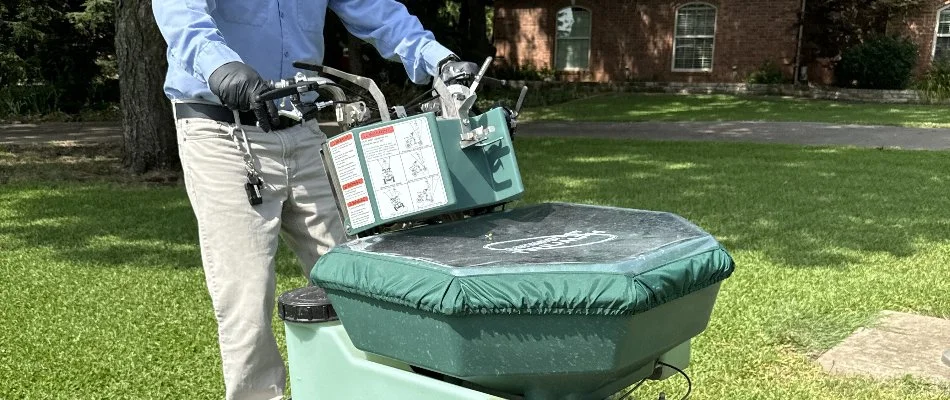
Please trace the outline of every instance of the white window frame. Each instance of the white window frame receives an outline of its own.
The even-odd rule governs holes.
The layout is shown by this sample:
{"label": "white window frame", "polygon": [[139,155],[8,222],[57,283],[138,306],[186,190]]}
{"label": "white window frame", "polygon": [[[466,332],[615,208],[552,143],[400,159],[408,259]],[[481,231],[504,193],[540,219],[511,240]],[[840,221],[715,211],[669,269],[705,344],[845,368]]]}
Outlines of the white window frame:
{"label": "white window frame", "polygon": [[937,11],[935,19],[934,36],[933,36],[931,52],[931,61],[935,61],[937,43],[937,39],[941,37],[950,37],[950,33],[941,35],[939,32],[940,22],[940,17],[943,12],[950,12],[950,5],[939,8]]}
{"label": "white window frame", "polygon": [[[588,41],[587,68],[573,68],[557,69],[558,51],[559,47],[558,42],[560,39],[557,34],[557,21],[555,21],[555,26],[554,39],[555,37],[552,67],[557,72],[561,71],[568,72],[585,72],[590,70],[591,61],[593,20],[592,16],[593,14],[589,8],[580,6],[568,6],[558,9],[555,13],[555,19],[557,14],[557,13],[564,9],[569,9],[578,8],[586,11],[588,16],[590,19],[589,30],[587,33],[586,40]],[[565,39],[570,39],[574,40],[579,39],[585,39],[585,37],[578,36],[573,38],[573,36]]]}
{"label": "white window frame", "polygon": [[[676,8],[673,28],[671,68],[672,72],[712,72],[715,60],[716,38],[716,34],[718,31],[718,8],[712,4],[704,2],[690,2],[681,5]],[[701,5],[709,7],[713,9],[715,16],[713,23],[713,34],[711,37],[713,41],[710,68],[676,68],[676,44],[678,36],[676,31],[678,26],[678,22],[680,17],[681,8],[692,5]],[[687,35],[682,38],[710,38],[710,36],[702,35]]]}

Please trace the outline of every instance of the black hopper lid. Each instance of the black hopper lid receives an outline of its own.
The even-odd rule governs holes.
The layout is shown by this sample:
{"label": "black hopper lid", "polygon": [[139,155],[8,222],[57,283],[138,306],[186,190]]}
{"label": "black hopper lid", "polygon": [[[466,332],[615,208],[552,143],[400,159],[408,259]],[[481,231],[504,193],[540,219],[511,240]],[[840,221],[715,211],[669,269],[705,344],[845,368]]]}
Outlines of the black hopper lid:
{"label": "black hopper lid", "polygon": [[309,286],[292,290],[281,294],[278,299],[278,315],[283,321],[311,323],[332,321],[338,319],[337,315],[330,301],[325,292],[322,288],[315,286]]}

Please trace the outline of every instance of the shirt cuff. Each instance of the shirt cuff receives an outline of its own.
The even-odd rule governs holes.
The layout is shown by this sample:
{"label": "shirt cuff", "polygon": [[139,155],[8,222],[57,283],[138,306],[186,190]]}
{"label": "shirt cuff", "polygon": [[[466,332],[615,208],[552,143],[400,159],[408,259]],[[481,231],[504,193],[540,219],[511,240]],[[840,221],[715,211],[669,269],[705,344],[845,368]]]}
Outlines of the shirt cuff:
{"label": "shirt cuff", "polygon": [[439,75],[438,67],[440,62],[454,53],[437,42],[433,41],[429,43],[422,49],[421,54],[424,61],[424,65],[428,74],[434,77]]}
{"label": "shirt cuff", "polygon": [[227,63],[235,61],[242,61],[239,55],[222,42],[211,41],[207,43],[199,52],[196,57],[194,72],[195,77],[201,81],[206,83],[209,76],[219,67]]}

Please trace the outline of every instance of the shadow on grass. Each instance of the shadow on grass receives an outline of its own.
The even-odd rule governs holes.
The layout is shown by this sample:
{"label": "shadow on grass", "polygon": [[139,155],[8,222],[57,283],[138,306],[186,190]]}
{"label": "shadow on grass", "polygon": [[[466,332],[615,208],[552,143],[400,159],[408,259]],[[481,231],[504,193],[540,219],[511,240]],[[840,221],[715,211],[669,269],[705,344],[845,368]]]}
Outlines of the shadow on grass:
{"label": "shadow on grass", "polygon": [[[0,188],[0,201],[5,205],[0,215],[0,238],[4,238],[4,243],[0,244],[0,252],[30,249],[46,253],[51,259],[79,266],[98,267],[202,268],[198,244],[197,227],[184,187],[180,186],[117,185],[104,183],[86,185],[62,184],[40,187],[33,185],[9,185]],[[287,276],[301,276],[297,260],[281,242],[277,263],[277,273]]]}
{"label": "shadow on grass", "polygon": [[[18,250],[37,262],[52,260],[79,266],[103,267],[201,268],[196,223],[182,183],[175,173],[158,173],[138,178],[125,174],[120,167],[119,148],[114,145],[93,145],[89,146],[22,146],[0,149],[0,253]],[[301,276],[297,260],[282,242],[278,252],[277,270],[280,275]]]}
{"label": "shadow on grass", "polygon": [[533,120],[622,121],[636,122],[643,121],[800,121],[851,124],[864,124],[931,127],[936,126],[950,127],[950,120],[943,107],[935,105],[923,105],[860,103],[765,96],[696,95],[638,94],[613,94],[572,101],[561,105],[535,107],[527,109],[526,117]]}
{"label": "shadow on grass", "polygon": [[92,267],[104,266],[113,267],[127,266],[188,268],[200,265],[196,229],[183,189],[164,187],[132,187],[97,183],[88,185],[60,184],[40,187],[33,185],[13,185],[0,189],[0,196],[5,208],[0,226],[0,236],[7,238],[0,247],[46,253],[51,259]]}
{"label": "shadow on grass", "polygon": [[[791,266],[848,266],[860,259],[859,253],[884,253],[898,257],[911,256],[920,241],[943,241],[950,230],[950,175],[950,157],[941,152],[901,151],[715,143],[674,143],[595,140],[524,139],[516,144],[528,202],[563,201],[676,212],[716,236],[730,250],[757,250],[776,263]],[[99,181],[82,183],[18,180],[1,186],[0,251],[29,248],[44,249],[58,259],[94,266],[158,266],[176,268],[200,268],[197,229],[182,184],[165,185],[121,184]],[[277,269],[283,275],[299,276],[296,258],[281,244]],[[108,170],[108,159],[90,162],[90,168]],[[32,166],[41,169],[68,169],[72,166]]]}
{"label": "shadow on grass", "polygon": [[950,193],[950,158],[945,153],[718,143],[697,144],[600,140],[525,139],[516,144],[528,202],[569,201],[674,212],[690,220],[717,237],[729,250],[756,250],[777,264],[798,267],[828,266],[841,268],[856,263],[864,253],[884,253],[897,257],[911,256],[918,241],[945,241],[950,230],[950,204],[945,193]]}

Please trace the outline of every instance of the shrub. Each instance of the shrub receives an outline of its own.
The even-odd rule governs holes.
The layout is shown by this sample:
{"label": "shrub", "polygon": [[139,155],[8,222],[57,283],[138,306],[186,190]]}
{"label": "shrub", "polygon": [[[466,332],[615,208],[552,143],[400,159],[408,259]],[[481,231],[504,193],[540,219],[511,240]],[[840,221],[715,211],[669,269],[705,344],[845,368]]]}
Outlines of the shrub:
{"label": "shrub", "polygon": [[785,79],[781,69],[773,60],[766,60],[761,64],[759,68],[751,73],[747,79],[747,83],[752,84],[776,84],[783,83]]}
{"label": "shrub", "polygon": [[554,78],[554,71],[548,68],[539,68],[530,63],[519,66],[507,65],[493,67],[488,73],[491,77],[499,79],[512,80],[539,81],[547,81]]}
{"label": "shrub", "polygon": [[950,58],[944,57],[934,60],[922,77],[917,81],[915,87],[926,100],[933,102],[937,102],[950,100]]}
{"label": "shrub", "polygon": [[38,85],[15,84],[1,87],[0,88],[0,120],[5,120],[9,118],[28,117],[32,117],[44,114],[49,114],[57,112],[63,96],[63,92],[50,85]]}
{"label": "shrub", "polygon": [[[590,96],[590,94],[579,90],[577,85],[573,84],[555,84],[550,86],[546,85],[531,88],[527,93],[523,106],[525,109],[537,107],[543,107],[566,102]],[[484,89],[479,89],[479,93],[477,103],[482,109],[486,109],[494,105],[504,105],[513,108],[520,94],[520,88],[502,88],[485,85]]]}
{"label": "shrub", "polygon": [[844,51],[835,69],[836,82],[839,86],[872,89],[905,89],[910,82],[911,74],[918,60],[918,50],[916,44],[908,38],[893,36],[877,36]]}

